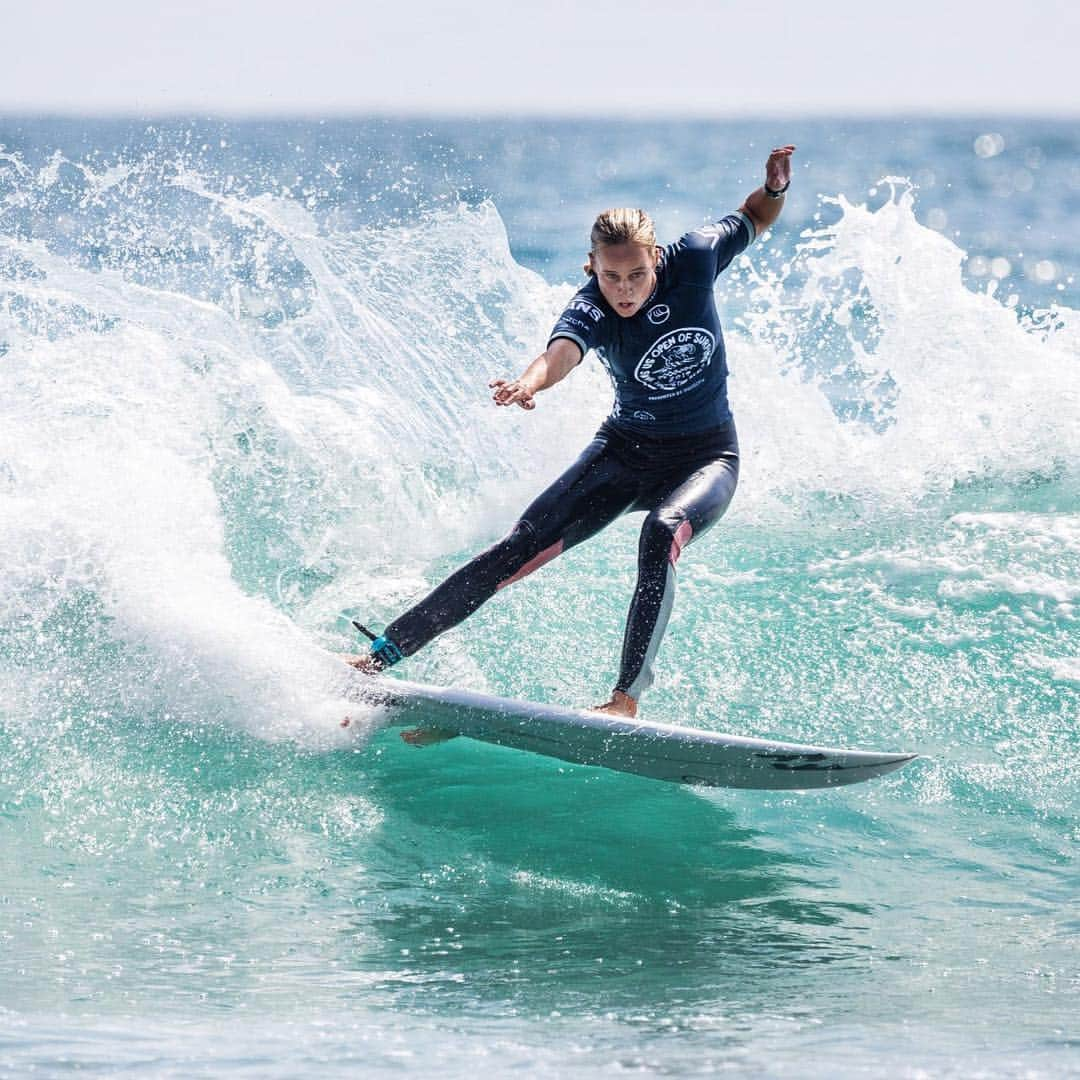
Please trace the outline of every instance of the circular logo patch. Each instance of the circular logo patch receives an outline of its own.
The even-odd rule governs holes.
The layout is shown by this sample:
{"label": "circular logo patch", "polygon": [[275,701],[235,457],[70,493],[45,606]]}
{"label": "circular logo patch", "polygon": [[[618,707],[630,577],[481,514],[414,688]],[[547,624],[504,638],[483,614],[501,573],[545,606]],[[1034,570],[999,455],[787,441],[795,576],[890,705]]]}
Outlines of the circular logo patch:
{"label": "circular logo patch", "polygon": [[658,339],[641,358],[634,373],[636,380],[653,391],[675,391],[685,386],[701,374],[709,364],[715,347],[715,338],[707,329],[690,327],[671,332]]}
{"label": "circular logo patch", "polygon": [[647,317],[650,322],[655,325],[661,325],[669,319],[670,315],[670,309],[668,305],[660,304],[649,309],[647,313]]}

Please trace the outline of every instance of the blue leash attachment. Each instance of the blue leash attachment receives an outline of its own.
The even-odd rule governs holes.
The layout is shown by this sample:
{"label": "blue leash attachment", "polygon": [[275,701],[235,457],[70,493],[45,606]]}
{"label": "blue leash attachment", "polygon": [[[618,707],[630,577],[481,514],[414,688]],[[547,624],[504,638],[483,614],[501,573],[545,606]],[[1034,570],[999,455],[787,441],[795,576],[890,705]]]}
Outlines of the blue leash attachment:
{"label": "blue leash attachment", "polygon": [[377,659],[384,668],[394,665],[404,658],[403,654],[398,646],[390,639],[383,635],[377,636],[367,628],[353,619],[352,623],[371,643],[371,655]]}

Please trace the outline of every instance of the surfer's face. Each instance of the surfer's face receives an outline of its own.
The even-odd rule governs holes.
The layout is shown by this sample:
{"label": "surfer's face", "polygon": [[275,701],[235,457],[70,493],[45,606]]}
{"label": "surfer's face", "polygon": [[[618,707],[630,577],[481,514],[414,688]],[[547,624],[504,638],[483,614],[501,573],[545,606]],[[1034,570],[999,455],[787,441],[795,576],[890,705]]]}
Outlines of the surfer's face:
{"label": "surfer's face", "polygon": [[660,251],[658,247],[626,242],[617,244],[601,245],[590,256],[590,266],[596,276],[601,292],[617,315],[628,318],[636,314],[652,292],[656,281],[656,268]]}

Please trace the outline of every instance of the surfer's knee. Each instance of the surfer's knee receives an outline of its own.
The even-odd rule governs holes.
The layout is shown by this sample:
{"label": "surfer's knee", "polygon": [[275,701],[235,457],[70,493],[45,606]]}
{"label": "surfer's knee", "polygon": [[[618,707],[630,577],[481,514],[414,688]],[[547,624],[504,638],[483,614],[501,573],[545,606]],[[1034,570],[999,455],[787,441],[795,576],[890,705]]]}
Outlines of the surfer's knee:
{"label": "surfer's knee", "polygon": [[520,567],[529,562],[540,550],[539,539],[535,530],[528,521],[521,519],[516,522],[510,531],[490,548],[487,554],[491,558],[493,567],[496,571],[496,579],[500,580],[515,573]]}
{"label": "surfer's knee", "polygon": [[662,507],[650,512],[643,523],[641,537],[641,554],[643,558],[649,558],[675,565],[682,551],[692,539],[695,532],[683,509],[675,507]]}
{"label": "surfer's knee", "polygon": [[532,524],[524,519],[519,519],[508,534],[499,542],[499,546],[510,556],[527,559],[532,557],[540,551],[538,534]]}
{"label": "surfer's knee", "polygon": [[504,574],[495,586],[497,591],[527,576],[561,553],[564,548],[564,540],[560,538],[544,547],[544,540],[527,520],[521,519],[497,547],[501,555],[500,564]]}

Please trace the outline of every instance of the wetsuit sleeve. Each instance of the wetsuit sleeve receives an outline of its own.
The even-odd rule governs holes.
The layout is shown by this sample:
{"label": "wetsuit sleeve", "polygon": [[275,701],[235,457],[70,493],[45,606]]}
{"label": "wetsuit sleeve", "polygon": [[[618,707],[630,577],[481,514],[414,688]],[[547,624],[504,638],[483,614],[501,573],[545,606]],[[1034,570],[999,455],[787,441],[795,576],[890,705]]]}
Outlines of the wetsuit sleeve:
{"label": "wetsuit sleeve", "polygon": [[740,210],[726,216],[714,224],[689,232],[673,245],[672,255],[682,275],[686,280],[711,287],[716,278],[738,254],[742,253],[756,238],[755,228],[750,218]]}
{"label": "wetsuit sleeve", "polygon": [[581,349],[583,357],[589,350],[600,343],[603,323],[605,316],[603,311],[591,298],[590,293],[594,287],[591,281],[574,296],[556,323],[548,339],[548,345],[557,338],[567,338],[577,344]]}

